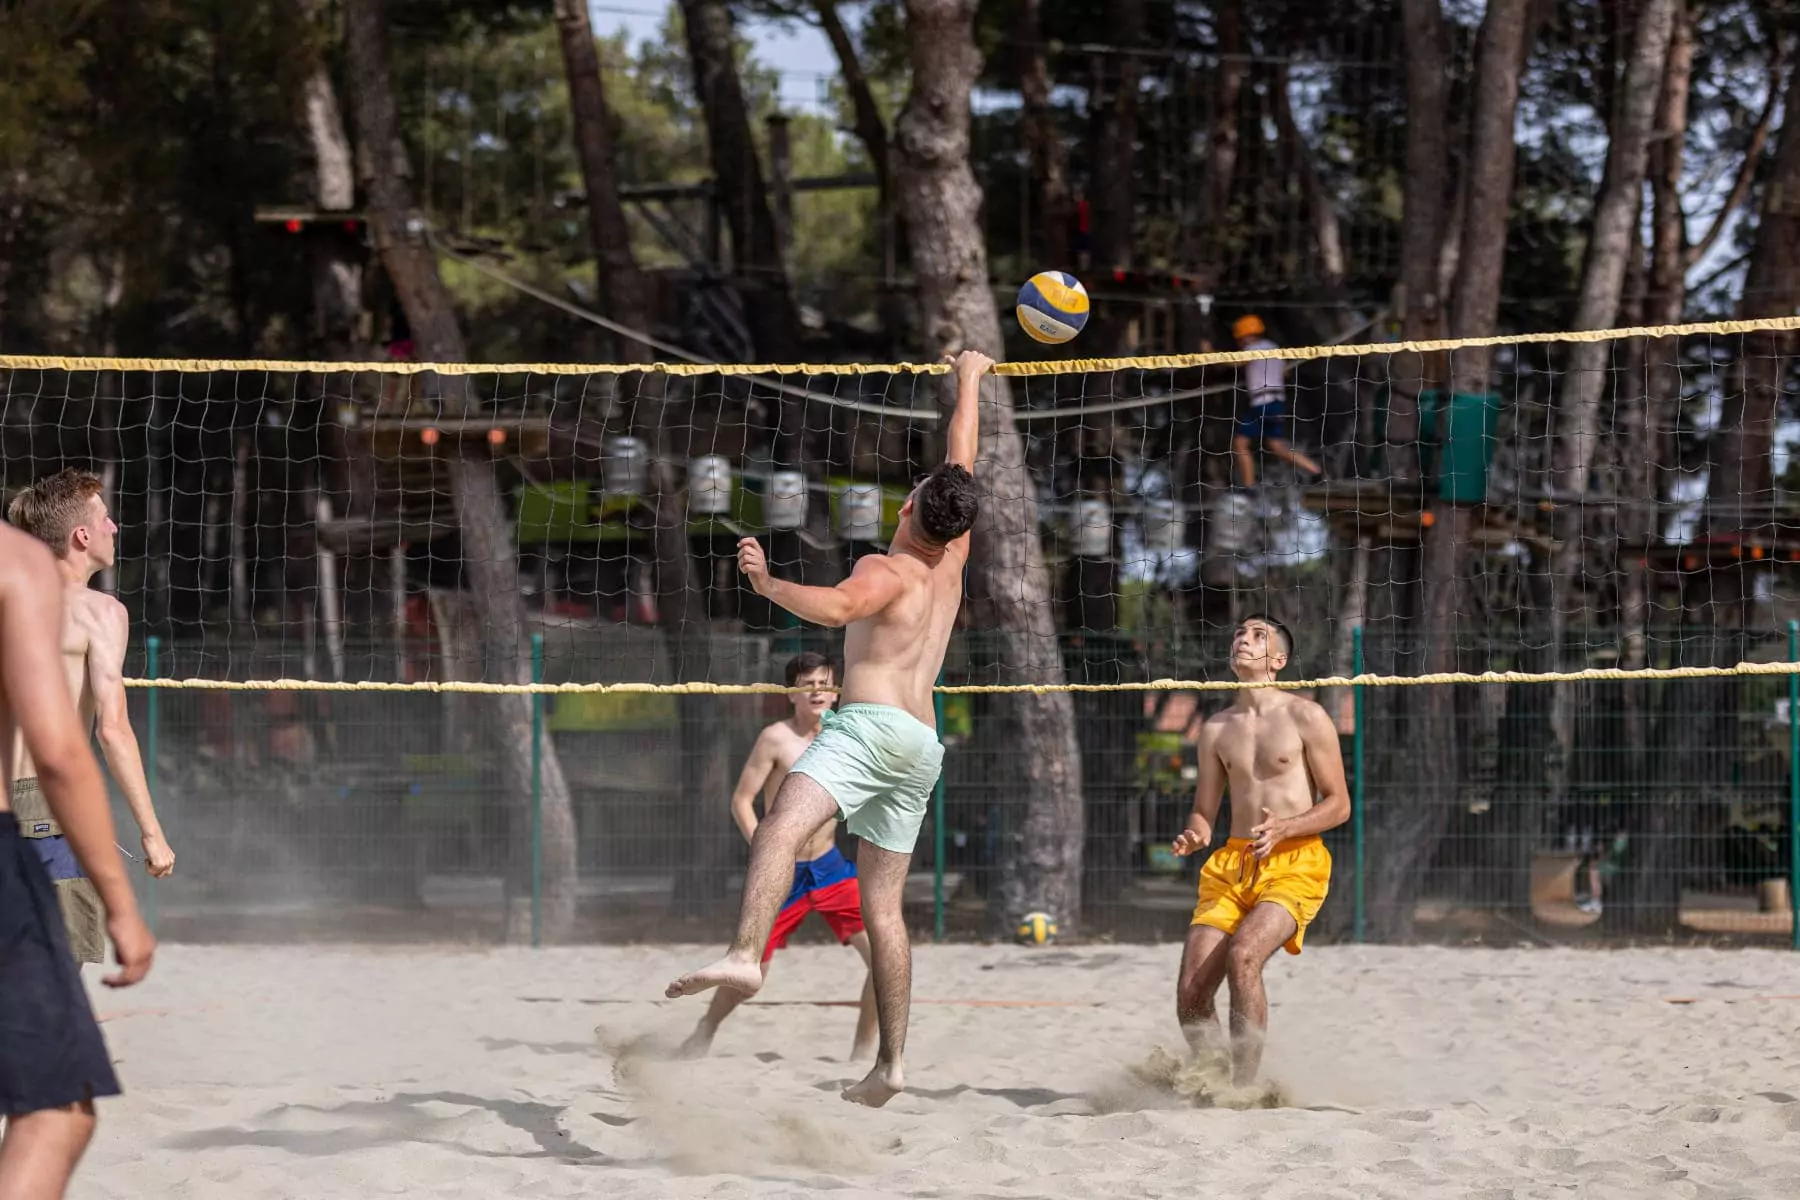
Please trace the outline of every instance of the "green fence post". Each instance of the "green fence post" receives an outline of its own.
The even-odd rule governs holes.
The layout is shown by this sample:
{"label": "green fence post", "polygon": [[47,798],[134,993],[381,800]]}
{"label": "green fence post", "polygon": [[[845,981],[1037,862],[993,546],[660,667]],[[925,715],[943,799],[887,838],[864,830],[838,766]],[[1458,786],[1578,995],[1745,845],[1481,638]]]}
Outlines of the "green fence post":
{"label": "green fence post", "polygon": [[[534,689],[531,695],[532,722],[531,773],[531,943],[534,948],[541,946],[542,890],[542,779],[543,695]],[[531,680],[534,685],[543,683],[543,635],[535,632],[531,638],[532,662]]]}
{"label": "green fence post", "polygon": [[[1354,878],[1354,941],[1359,944],[1365,940],[1365,915],[1364,760],[1365,730],[1363,685],[1352,685],[1353,706],[1353,752],[1352,805]],[[1360,676],[1364,670],[1363,629],[1358,626],[1353,629],[1353,674]]]}
{"label": "green fence post", "polygon": [[[1789,751],[1790,755],[1788,828],[1790,860],[1789,869],[1789,897],[1792,922],[1791,941],[1792,948],[1800,952],[1800,675],[1790,674],[1788,678],[1788,695]],[[1791,661],[1800,661],[1800,619],[1788,621],[1789,656]]]}
{"label": "green fence post", "polygon": [[[159,760],[159,698],[160,688],[153,685],[147,689],[145,765],[146,785],[154,801],[158,788]],[[146,640],[146,677],[153,681],[159,677],[160,655],[160,637],[151,634]],[[153,930],[156,922],[157,897],[154,882],[146,876],[144,914],[146,922]]]}
{"label": "green fence post", "polygon": [[[945,790],[941,768],[934,786],[933,800],[934,822],[934,909],[933,942],[943,942],[945,931],[945,898],[944,891],[946,843]],[[942,693],[934,691],[934,714],[938,737],[941,745],[943,740],[944,704]]]}

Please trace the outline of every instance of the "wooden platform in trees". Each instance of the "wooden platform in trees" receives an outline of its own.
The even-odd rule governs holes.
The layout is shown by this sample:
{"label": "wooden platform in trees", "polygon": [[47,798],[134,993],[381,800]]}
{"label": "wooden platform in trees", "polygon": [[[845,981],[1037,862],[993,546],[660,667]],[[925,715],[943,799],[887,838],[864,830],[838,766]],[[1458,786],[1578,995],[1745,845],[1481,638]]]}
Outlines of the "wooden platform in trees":
{"label": "wooden platform in trees", "polygon": [[[1419,481],[1355,480],[1325,482],[1301,489],[1305,508],[1323,514],[1335,532],[1353,544],[1360,537],[1379,543],[1416,543],[1435,518],[1428,508],[1428,487]],[[1550,510],[1544,505],[1526,509],[1476,504],[1470,542],[1477,546],[1504,546],[1518,541],[1548,549],[1557,544],[1550,531]]]}

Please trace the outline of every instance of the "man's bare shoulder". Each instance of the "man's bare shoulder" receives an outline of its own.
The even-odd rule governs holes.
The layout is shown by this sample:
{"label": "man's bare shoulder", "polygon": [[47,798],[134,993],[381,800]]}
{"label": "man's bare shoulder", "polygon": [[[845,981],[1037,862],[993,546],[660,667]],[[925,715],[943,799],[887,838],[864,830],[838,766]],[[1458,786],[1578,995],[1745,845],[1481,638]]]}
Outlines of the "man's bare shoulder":
{"label": "man's bare shoulder", "polygon": [[1304,731],[1314,731],[1324,729],[1335,729],[1335,724],[1323,706],[1311,698],[1290,692],[1284,693],[1286,701],[1283,707],[1298,728]]}
{"label": "man's bare shoulder", "polygon": [[758,738],[755,752],[767,754],[784,770],[802,753],[808,741],[784,719],[765,727]]}
{"label": "man's bare shoulder", "polygon": [[112,626],[128,623],[128,611],[123,603],[115,597],[85,585],[68,585],[66,604],[72,610],[79,611],[85,618]]}
{"label": "man's bare shoulder", "polygon": [[70,584],[65,589],[65,610],[69,623],[77,625],[87,633],[101,633],[115,637],[129,628],[129,615],[123,603],[113,596],[95,590],[87,586]]}
{"label": "man's bare shoulder", "polygon": [[786,719],[782,719],[765,726],[758,736],[757,743],[759,747],[778,747],[791,744],[800,740],[800,736]]}
{"label": "man's bare shoulder", "polygon": [[1202,739],[1215,738],[1238,722],[1238,713],[1235,705],[1228,704],[1207,718],[1202,724],[1199,735]]}
{"label": "man's bare shoulder", "polygon": [[853,566],[851,572],[852,578],[859,575],[868,576],[883,574],[891,575],[899,573],[899,561],[908,557],[904,555],[868,554],[858,559]]}

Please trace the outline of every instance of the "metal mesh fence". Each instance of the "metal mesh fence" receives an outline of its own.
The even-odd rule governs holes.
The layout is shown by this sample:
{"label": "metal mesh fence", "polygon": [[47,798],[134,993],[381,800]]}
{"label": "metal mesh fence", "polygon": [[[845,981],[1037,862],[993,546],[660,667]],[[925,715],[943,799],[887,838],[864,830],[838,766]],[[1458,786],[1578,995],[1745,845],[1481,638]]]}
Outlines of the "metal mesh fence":
{"label": "metal mesh fence", "polygon": [[[1534,685],[1381,688],[1317,697],[1336,718],[1363,834],[1350,824],[1330,833],[1334,887],[1312,939],[1788,938],[1789,810],[1794,797],[1787,679],[1728,678]],[[160,935],[177,939],[500,940],[510,900],[524,904],[532,884],[520,848],[532,836],[484,741],[495,697],[420,693],[181,692],[132,694],[140,740],[155,747],[156,799],[181,862],[176,877],[151,889]],[[546,696],[543,716],[570,784],[577,846],[577,940],[720,939],[730,930],[747,850],[728,814],[729,789],[759,728],[787,712],[785,696],[576,695]],[[1178,861],[1166,851],[1192,804],[1197,728],[1233,694],[1157,691],[1076,694],[1085,804],[1083,932],[1134,941],[1181,938],[1194,902],[1199,857]],[[1017,914],[996,913],[1000,865],[1018,846],[1025,804],[1018,740],[1007,732],[1004,695],[946,695],[941,726],[947,749],[943,786],[916,851],[907,913],[918,935],[966,938],[1002,933]],[[1218,676],[1224,643],[1147,644],[1119,635],[1068,635],[1063,647],[1071,681],[1095,683]],[[589,667],[639,658],[641,677],[658,676],[658,639],[646,630],[563,631],[574,654],[552,660],[547,683],[594,678]],[[1670,630],[1668,665],[1743,657],[1754,635]],[[746,681],[779,679],[779,664],[800,648],[835,649],[828,638],[747,637],[724,658],[768,667]],[[946,663],[946,684],[980,670],[980,640],[959,636]],[[248,653],[232,656],[247,678],[280,674]],[[180,644],[160,648],[165,663],[180,667]],[[1321,662],[1297,661],[1291,671],[1316,674]],[[1435,706],[1450,711],[1449,724],[1429,724]],[[1371,642],[1371,659],[1398,648]]]}

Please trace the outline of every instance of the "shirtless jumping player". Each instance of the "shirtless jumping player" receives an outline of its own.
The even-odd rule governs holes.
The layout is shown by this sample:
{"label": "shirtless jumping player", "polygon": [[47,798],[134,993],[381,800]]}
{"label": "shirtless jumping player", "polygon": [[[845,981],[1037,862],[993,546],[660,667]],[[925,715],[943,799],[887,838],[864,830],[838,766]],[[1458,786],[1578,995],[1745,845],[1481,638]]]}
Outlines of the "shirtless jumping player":
{"label": "shirtless jumping player", "polygon": [[[49,546],[63,587],[62,663],[84,729],[95,729],[107,763],[139,827],[146,868],[153,877],[168,876],[176,859],[165,839],[151,799],[139,748],[128,714],[122,671],[129,637],[128,611],[117,599],[89,588],[92,577],[114,564],[117,529],[101,496],[101,479],[84,471],[66,470],[39,481],[16,496],[8,510],[10,522]],[[86,877],[38,787],[37,771],[22,744],[17,746],[17,777],[11,789],[11,806],[54,882],[74,955],[79,962],[101,962],[104,957],[104,909],[93,883]]]}
{"label": "shirtless jumping player", "polygon": [[[780,788],[796,760],[811,745],[835,699],[833,667],[823,655],[805,651],[789,661],[784,672],[786,687],[810,689],[789,694],[791,717],[767,726],[760,734],[742,770],[731,799],[731,815],[747,841],[753,842],[759,822],[754,801],[761,796],[766,814],[772,811]],[[861,916],[861,897],[854,864],[842,856],[835,844],[835,822],[827,820],[805,844],[797,859],[794,886],[779,913],[760,965],[766,982],[771,958],[809,913],[817,912],[843,943],[854,947],[867,967],[870,960],[869,940]],[[680,1050],[682,1057],[700,1057],[707,1053],[722,1021],[745,999],[745,994],[730,988],[718,988],[707,1011]],[[873,973],[865,976],[851,1060],[860,1060],[874,1054],[876,1033]]]}
{"label": "shirtless jumping player", "polygon": [[831,588],[802,586],[772,577],[759,542],[742,540],[738,564],[756,591],[804,620],[831,627],[847,626],[842,708],[824,715],[822,731],[791,769],[771,814],[754,836],[737,937],[724,959],[670,983],[665,994],[672,998],[724,986],[752,995],[762,984],[761,953],[794,878],[794,859],[821,824],[841,814],[848,831],[858,836],[862,913],[870,937],[879,1031],[877,1061],[866,1078],[842,1092],[847,1100],[879,1108],[904,1088],[903,1057],[911,994],[911,954],[902,908],[908,866],[944,755],[934,727],[933,690],[961,601],[969,538],[980,505],[972,473],[978,445],[980,384],[993,361],[967,350],[955,358],[957,404],[946,431],[946,460],[917,486],[900,510],[898,528],[887,554],[862,557],[847,580]]}
{"label": "shirtless jumping player", "polygon": [[[119,1094],[119,1086],[56,910],[49,878],[0,789],[0,1115],[6,1126],[0,1141],[0,1196],[58,1200],[93,1134],[96,1097]],[[113,823],[103,783],[56,659],[63,604],[61,582],[46,549],[16,530],[0,526],[0,786],[10,785],[18,767],[15,745],[21,742],[34,758],[45,797],[105,904],[105,920],[121,969],[102,981],[113,987],[134,984],[150,970],[155,943],[139,915],[128,879],[113,843]]]}
{"label": "shirtless jumping player", "polygon": [[[1195,1054],[1222,1053],[1214,998],[1222,982],[1229,981],[1231,1079],[1240,1086],[1253,1081],[1259,1068],[1269,1015],[1261,971],[1279,946],[1299,955],[1306,929],[1327,896],[1332,859],[1319,835],[1349,819],[1350,807],[1337,731],[1324,709],[1312,701],[1273,687],[1238,690],[1234,704],[1207,720],[1198,739],[1198,781],[1193,811],[1172,849],[1181,857],[1207,849],[1227,784],[1232,797],[1231,838],[1206,860],[1178,979],[1177,1017]],[[1231,667],[1240,682],[1273,681],[1292,653],[1292,635],[1272,617],[1254,616],[1242,621],[1231,644]]]}

